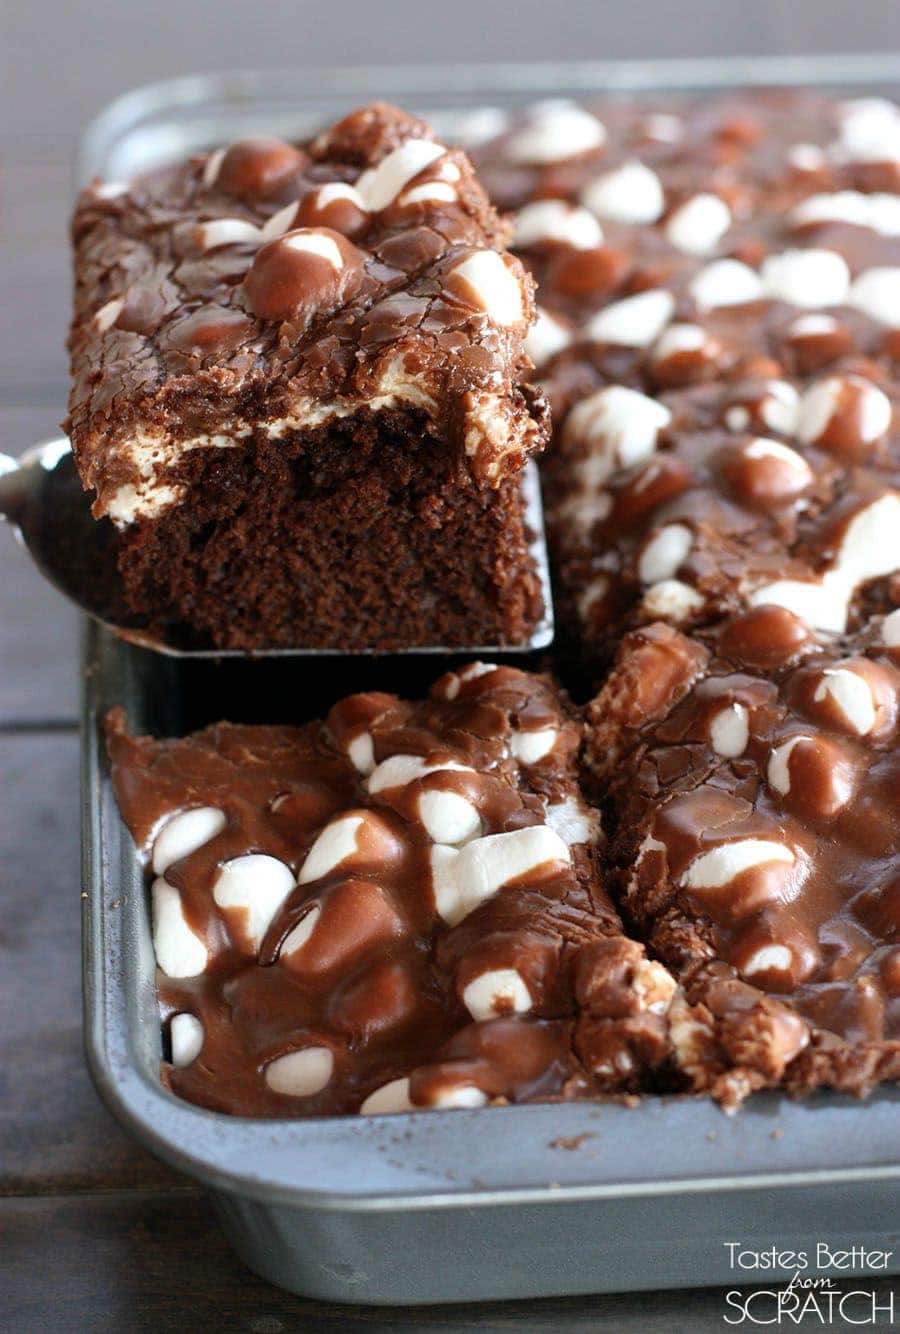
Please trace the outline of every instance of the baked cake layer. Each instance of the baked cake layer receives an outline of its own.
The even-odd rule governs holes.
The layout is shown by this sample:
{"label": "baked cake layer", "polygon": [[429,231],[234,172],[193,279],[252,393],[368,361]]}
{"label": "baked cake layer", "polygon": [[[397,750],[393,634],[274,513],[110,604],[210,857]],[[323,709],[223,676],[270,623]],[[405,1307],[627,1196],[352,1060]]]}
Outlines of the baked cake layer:
{"label": "baked cake layer", "polygon": [[[294,146],[272,138],[242,141],[125,185],[97,181],[80,196],[73,224],[76,264],[69,429],[82,481],[96,493],[95,515],[108,515],[121,531],[121,564],[132,609],[157,630],[175,615],[217,644],[384,648],[374,618],[349,627],[344,591],[358,582],[361,598],[371,599],[378,570],[392,644],[419,644],[436,602],[446,597],[446,617],[470,643],[521,643],[540,614],[532,564],[521,540],[523,504],[513,489],[529,456],[542,448],[548,427],[543,399],[523,383],[528,364],[522,342],[534,315],[532,286],[519,261],[503,251],[506,231],[461,152],[437,143],[429,127],[393,107],[377,105],[357,111],[309,143]],[[420,538],[359,554],[359,532],[335,533],[335,516],[358,507],[359,453],[373,468],[370,490],[390,502],[383,521],[406,533],[428,513]],[[472,551],[487,550],[460,614],[458,579],[442,585],[440,569],[454,570],[465,537]],[[408,563],[427,541],[433,558],[422,573],[420,601],[412,602]],[[320,529],[307,507],[333,486],[332,512]],[[321,582],[318,612],[309,617],[311,586]],[[420,474],[411,487],[397,481],[415,468]],[[347,547],[361,567],[341,565]]]}

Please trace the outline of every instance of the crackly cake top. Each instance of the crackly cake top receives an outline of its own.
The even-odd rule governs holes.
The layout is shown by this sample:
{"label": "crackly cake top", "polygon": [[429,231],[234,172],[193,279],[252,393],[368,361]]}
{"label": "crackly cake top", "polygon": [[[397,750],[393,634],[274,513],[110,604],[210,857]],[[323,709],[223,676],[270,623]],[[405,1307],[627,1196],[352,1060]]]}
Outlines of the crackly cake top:
{"label": "crackly cake top", "polygon": [[597,103],[588,108],[553,102],[473,128],[489,137],[474,150],[482,178],[498,204],[518,209],[512,243],[538,281],[539,318],[528,344],[552,404],[557,443],[545,473],[548,526],[560,576],[564,615],[583,644],[605,657],[627,626],[660,618],[685,626],[706,624],[742,606],[778,602],[827,635],[864,621],[868,601],[896,605],[888,580],[900,569],[900,467],[897,365],[900,358],[900,107],[882,98],[840,100],[817,93],[788,91]]}
{"label": "crackly cake top", "polygon": [[522,342],[533,317],[532,284],[518,260],[504,252],[506,233],[463,152],[439,144],[428,126],[392,106],[377,104],[355,112],[307,144],[293,145],[271,137],[244,140],[130,183],[93,182],[79,198],[73,225],[76,260],[75,316],[71,338],[73,377],[69,425],[83,481],[98,491],[97,511],[123,522],[158,512],[180,498],[177,480],[165,476],[185,448],[231,444],[260,430],[270,438],[361,409],[410,408],[426,414],[438,435],[464,453],[475,476],[492,484],[517,471],[545,436],[541,406],[518,386],[526,366]]}
{"label": "crackly cake top", "polygon": [[647,1068],[665,1056],[665,1013],[675,988],[670,976],[625,935],[595,867],[600,822],[581,797],[575,775],[581,727],[551,682],[511,668],[475,663],[440,677],[427,701],[410,703],[380,692],[353,696],[335,705],[324,722],[298,728],[219,726],[174,742],[130,737],[115,716],[108,729],[114,781],[123,815],[152,865],[153,930],[161,1008],[170,1044],[163,1077],[182,1097],[238,1114],[267,1115],[459,1107],[640,1088]]}

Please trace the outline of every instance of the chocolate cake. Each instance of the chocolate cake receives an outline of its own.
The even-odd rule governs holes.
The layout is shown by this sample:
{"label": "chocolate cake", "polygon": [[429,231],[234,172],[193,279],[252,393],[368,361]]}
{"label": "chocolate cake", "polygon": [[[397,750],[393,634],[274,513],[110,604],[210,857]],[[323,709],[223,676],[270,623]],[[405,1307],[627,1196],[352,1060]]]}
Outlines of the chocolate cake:
{"label": "chocolate cake", "polygon": [[278,646],[354,649],[525,644],[543,608],[529,547],[521,487],[524,463],[545,443],[546,414],[542,396],[523,382],[528,365],[522,343],[534,313],[531,281],[504,248],[507,233],[462,152],[439,145],[427,124],[380,103],[357,111],[309,143],[294,145],[274,139],[244,140],[127,184],[96,182],[83,192],[74,215],[76,289],[71,344],[73,380],[68,426],[83,484],[96,492],[94,514],[111,518],[119,530],[119,564],[130,609],[154,631],[177,626],[201,644],[250,650]]}
{"label": "chocolate cake", "polygon": [[576,777],[581,725],[552,682],[509,668],[477,663],[441,677],[424,703],[371,692],[342,700],[324,721],[299,728],[219,725],[177,741],[130,737],[117,714],[107,728],[114,784],[123,814],[152,870],[152,916],[161,1014],[168,1040],[162,1078],[176,1093],[208,1107],[244,1115],[288,1116],[332,1112],[381,1112],[629,1092],[651,1086],[668,1054],[666,1014],[676,986],[668,972],[625,936],[598,869],[600,825],[580,794]]}
{"label": "chocolate cake", "polygon": [[840,634],[899,601],[892,579],[900,570],[900,428],[897,414],[900,317],[900,112],[893,103],[873,98],[843,102],[814,93],[774,92],[671,101],[607,103],[594,110],[549,104],[509,122],[476,150],[483,178],[501,204],[519,208],[513,241],[539,281],[540,317],[528,343],[553,406],[555,445],[545,469],[548,528],[573,655],[602,667],[628,627],[661,619],[686,627],[707,625],[743,607],[776,603],[797,612],[823,634]]}

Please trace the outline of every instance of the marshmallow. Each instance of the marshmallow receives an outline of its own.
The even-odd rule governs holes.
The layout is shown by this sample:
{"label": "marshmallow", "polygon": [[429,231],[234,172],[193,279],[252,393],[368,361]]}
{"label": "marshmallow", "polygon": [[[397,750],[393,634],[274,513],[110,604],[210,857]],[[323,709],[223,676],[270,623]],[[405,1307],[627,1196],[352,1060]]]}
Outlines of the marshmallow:
{"label": "marshmallow", "polygon": [[479,306],[493,322],[501,326],[510,326],[524,319],[524,310],[519,280],[497,252],[492,250],[481,250],[473,253],[450,270],[449,278],[463,288],[465,296]]}
{"label": "marshmallow", "polygon": [[323,1090],[331,1080],[334,1068],[334,1054],[330,1048],[322,1046],[312,1046],[278,1057],[265,1067],[265,1082],[273,1092],[291,1097],[309,1097]]}
{"label": "marshmallow", "polygon": [[813,481],[813,473],[808,463],[797,451],[778,441],[763,437],[757,437],[744,446],[742,453],[746,459],[755,460],[773,459],[785,469],[789,485],[785,484],[781,489],[785,492],[803,491]]}
{"label": "marshmallow", "polygon": [[671,325],[663,331],[653,347],[652,356],[654,363],[658,363],[678,354],[686,352],[700,351],[706,346],[708,339],[707,331],[697,324],[680,323]]}
{"label": "marshmallow", "polygon": [[558,738],[558,729],[551,727],[530,731],[513,731],[510,741],[510,747],[513,757],[524,765],[533,765],[550,754]]}
{"label": "marshmallow", "polygon": [[474,147],[497,137],[507,129],[509,122],[509,116],[507,112],[497,107],[485,107],[466,114],[456,123],[455,140],[467,147]]}
{"label": "marshmallow", "polygon": [[363,732],[352,739],[347,748],[348,757],[356,770],[364,776],[370,775],[375,767],[374,744],[372,736],[369,732]]}
{"label": "marshmallow", "polygon": [[537,369],[541,367],[573,340],[569,330],[539,305],[534,323],[530,328],[525,340],[525,350]]}
{"label": "marshmallow", "polygon": [[751,302],[761,299],[765,294],[760,277],[753,269],[739,261],[731,259],[720,259],[706,266],[690,282],[690,291],[698,307],[702,310]]}
{"label": "marshmallow", "polygon": [[532,826],[505,833],[485,836],[469,843],[460,850],[440,845],[435,846],[430,855],[436,910],[450,926],[456,925],[484,901],[492,897],[505,885],[545,866],[552,871],[571,864],[571,854],[560,836],[547,826]]}
{"label": "marshmallow", "polygon": [[647,347],[656,340],[670,320],[675,308],[675,299],[670,292],[660,289],[651,289],[610,304],[589,320],[582,330],[582,335],[586,340],[630,347]]}
{"label": "marshmallow", "polygon": [[213,185],[217,179],[227,150],[226,148],[219,148],[211,153],[205,162],[202,174],[202,183],[208,187]]}
{"label": "marshmallow", "polygon": [[173,1015],[169,1027],[172,1064],[178,1068],[183,1068],[193,1063],[201,1052],[205,1035],[202,1022],[192,1014],[184,1012]]}
{"label": "marshmallow", "polygon": [[848,304],[875,321],[891,328],[900,328],[900,267],[884,267],[866,269],[853,282],[848,299]]}
{"label": "marshmallow", "polygon": [[279,952],[279,958],[286,958],[300,950],[311,938],[321,916],[322,910],[320,904],[314,904],[312,908],[308,911],[292,929],[285,938]]}
{"label": "marshmallow", "polygon": [[771,863],[795,864],[796,858],[790,848],[772,840],[753,838],[747,838],[720,845],[700,855],[693,860],[681,878],[681,883],[690,889],[714,889],[726,887],[739,875],[751,869]]}
{"label": "marshmallow", "polygon": [[94,322],[98,330],[102,333],[107,332],[115,323],[124,307],[124,299],[115,298],[103,305],[94,315]]}
{"label": "marshmallow", "polygon": [[545,815],[547,825],[557,833],[570,846],[597,841],[600,831],[600,821],[597,813],[577,798],[567,797],[560,801],[553,803],[545,799]]}
{"label": "marshmallow", "polygon": [[157,964],[163,973],[172,978],[192,977],[203,973],[209,960],[206,946],[190,928],[185,918],[180,892],[160,876],[154,881],[151,892],[152,912],[152,935]]}
{"label": "marshmallow", "polygon": [[225,827],[227,822],[224,814],[219,808],[207,806],[193,808],[168,817],[154,840],[152,855],[152,869],[156,875],[163,875],[170,866],[187,857],[218,835]]}
{"label": "marshmallow", "polygon": [[876,724],[876,706],[869,683],[858,673],[848,668],[824,669],[813,697],[816,702],[830,701],[844,720],[849,730],[861,736],[870,733]]}
{"label": "marshmallow", "polygon": [[454,845],[466,842],[480,834],[482,827],[481,819],[477,808],[463,796],[450,791],[433,790],[421,792],[418,799],[418,814],[430,838],[437,843]]}
{"label": "marshmallow", "polygon": [[487,1094],[482,1090],[473,1085],[459,1084],[437,1092],[428,1105],[437,1109],[467,1109],[484,1107],[489,1101]]}
{"label": "marshmallow", "polygon": [[343,268],[344,260],[336,242],[322,231],[307,229],[285,236],[283,246],[289,250],[316,255],[325,260],[338,272]]}
{"label": "marshmallow", "polygon": [[862,162],[900,161],[900,109],[892,102],[886,99],[873,97],[856,99],[843,103],[840,109],[840,140],[836,157]]}
{"label": "marshmallow", "polygon": [[225,218],[206,222],[198,226],[196,235],[199,248],[204,251],[235,244],[261,244],[264,238],[260,229],[246,220]]}
{"label": "marshmallow", "polygon": [[658,531],[643,548],[638,563],[638,575],[643,584],[654,584],[672,577],[688,555],[693,542],[693,532],[685,525],[676,523],[667,525]]}
{"label": "marshmallow", "polygon": [[377,1089],[362,1102],[359,1110],[362,1115],[393,1114],[416,1110],[410,1099],[410,1077],[402,1077],[393,1080]]}
{"label": "marshmallow", "polygon": [[881,639],[883,644],[890,648],[900,648],[900,608],[886,615],[881,625]]}
{"label": "marshmallow", "polygon": [[819,171],[827,164],[827,156],[823,149],[814,144],[800,143],[789,147],[787,154],[788,162],[796,168],[803,171]]}
{"label": "marshmallow", "polygon": [[238,914],[239,929],[253,950],[258,952],[270,924],[287,897],[295,887],[295,880],[290,868],[276,858],[265,854],[252,853],[224,862],[221,866],[213,886],[213,900],[227,914]]}
{"label": "marshmallow", "polygon": [[642,607],[645,613],[652,617],[680,622],[688,619],[703,608],[704,598],[700,593],[689,585],[676,579],[668,578],[653,584],[646,590],[642,602]]}
{"label": "marshmallow", "polygon": [[[367,212],[366,204],[357,190],[351,185],[341,182],[331,182],[321,186],[314,192],[316,207],[320,213],[337,200],[345,200],[352,204],[363,213]],[[274,239],[295,227],[299,203],[295,201],[282,208],[265,222],[261,229],[262,238],[264,242]]]}
{"label": "marshmallow", "polygon": [[577,594],[576,604],[580,619],[584,623],[588,622],[595,607],[604,600],[610,589],[610,577],[604,573],[599,573]]}
{"label": "marshmallow", "polygon": [[600,218],[623,223],[648,224],[656,222],[665,210],[665,200],[662,186],[656,173],[639,161],[627,163],[594,179],[586,185],[581,194],[581,202]]}
{"label": "marshmallow", "polygon": [[507,158],[514,162],[535,164],[564,160],[602,146],[606,139],[606,130],[597,118],[568,100],[542,102],[532,108],[527,124],[511,136],[505,147]]}
{"label": "marshmallow", "polygon": [[497,670],[497,664],[491,663],[475,662],[449,676],[443,690],[444,699],[453,700],[457,698],[462,684]]}
{"label": "marshmallow", "polygon": [[767,779],[769,786],[782,795],[788,795],[791,785],[789,763],[791,755],[794,749],[800,742],[812,740],[806,735],[796,735],[774,748],[770,754],[767,769]]}
{"label": "marshmallow", "polygon": [[710,740],[713,750],[722,758],[736,758],[745,752],[749,738],[749,716],[747,708],[742,704],[735,702],[715,714],[710,723]]}
{"label": "marshmallow", "polygon": [[687,254],[702,255],[710,253],[729,229],[732,219],[730,210],[723,200],[716,195],[708,193],[700,193],[688,200],[671,215],[665,226],[666,235],[671,244]]}
{"label": "marshmallow", "polygon": [[804,443],[816,443],[824,436],[830,424],[845,405],[853,412],[852,428],[861,445],[870,444],[881,438],[889,429],[892,419],[892,402],[881,389],[859,375],[848,374],[831,376],[819,382],[806,391],[801,404],[797,434]]}
{"label": "marshmallow", "polygon": [[566,420],[563,436],[567,442],[583,442],[590,446],[590,453],[581,463],[580,470],[584,483],[592,488],[600,487],[616,470],[632,467],[647,460],[655,451],[659,432],[669,424],[671,416],[670,410],[652,398],[624,386],[614,385],[590,395],[575,406]]}
{"label": "marshmallow", "polygon": [[388,758],[376,767],[371,774],[367,783],[369,794],[375,795],[385,790],[398,787],[404,787],[433,773],[443,771],[474,772],[471,767],[452,760],[429,764],[423,757],[415,755],[398,754]]}
{"label": "marshmallow", "polygon": [[841,304],[846,301],[850,288],[850,273],[844,257],[833,250],[812,249],[792,250],[769,256],[763,261],[760,274],[765,295],[797,306],[813,308]]}
{"label": "marshmallow", "polygon": [[443,203],[454,203],[457,198],[456,190],[449,184],[439,181],[429,181],[404,192],[399,198],[400,204],[405,206],[430,202]]}
{"label": "marshmallow", "polygon": [[744,976],[751,977],[757,974],[772,971],[783,973],[789,973],[793,963],[793,956],[791,950],[786,946],[778,944],[771,944],[760,948],[751,955],[743,964],[741,971]]}
{"label": "marshmallow", "polygon": [[344,816],[327,824],[314,841],[300,870],[297,883],[306,884],[323,877],[335,869],[359,851],[359,836],[367,817],[362,814]]}
{"label": "marshmallow", "polygon": [[545,242],[557,242],[578,249],[591,249],[603,243],[603,233],[594,215],[586,209],[571,205],[559,200],[541,200],[524,206],[516,217],[512,243],[522,249]]}
{"label": "marshmallow", "polygon": [[500,968],[484,972],[468,983],[462,993],[462,1001],[475,1021],[487,1020],[498,1015],[512,1012],[523,1013],[530,1010],[533,1003],[530,991],[520,974],[515,968]]}
{"label": "marshmallow", "polygon": [[800,398],[796,388],[787,381],[771,380],[766,383],[765,392],[759,404],[760,416],[768,428],[782,434],[791,435],[796,429]]}
{"label": "marshmallow", "polygon": [[883,193],[864,194],[860,192],[848,190],[830,194],[819,194],[811,196],[794,208],[790,217],[796,226],[824,222],[846,223],[871,229],[883,236],[894,237],[900,236],[900,196]]}
{"label": "marshmallow", "polygon": [[400,193],[406,185],[428,166],[446,153],[446,147],[432,141],[420,139],[410,139],[393,150],[376,166],[362,173],[356,183],[356,189],[366,209],[376,212],[386,208]]}

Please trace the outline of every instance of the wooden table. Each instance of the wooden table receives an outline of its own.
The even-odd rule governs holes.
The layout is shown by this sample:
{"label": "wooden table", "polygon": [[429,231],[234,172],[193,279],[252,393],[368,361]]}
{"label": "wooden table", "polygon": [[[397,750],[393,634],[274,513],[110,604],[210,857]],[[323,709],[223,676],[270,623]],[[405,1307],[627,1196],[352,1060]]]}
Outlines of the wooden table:
{"label": "wooden table", "polygon": [[[247,1273],[227,1248],[201,1192],[140,1150],[115,1126],[94,1093],[81,1055],[76,617],[34,574],[8,531],[0,531],[0,880],[2,887],[0,930],[0,1328],[25,1332],[237,1329],[269,1334],[291,1329],[516,1329],[540,1331],[702,1331],[722,1328],[723,1294],[711,1290],[405,1311],[326,1306],[286,1296]],[[166,72],[149,5],[145,46],[130,6],[127,25],[95,0],[93,6],[61,7],[49,34],[40,4],[14,5],[13,34],[1,43],[10,67],[2,139],[4,170],[3,266],[0,277],[0,448],[12,453],[56,433],[65,402],[64,336],[68,309],[68,255],[65,232],[77,122],[108,93]],[[220,22],[220,9],[189,3],[178,8],[185,30],[171,71],[248,63],[241,31]],[[720,48],[749,48],[792,8],[778,1],[751,8],[735,2],[714,6],[722,27]],[[571,17],[548,48],[537,6],[525,4],[522,12],[533,27],[531,48],[521,42],[514,54],[582,55],[581,34]],[[881,2],[861,0],[849,44],[876,47],[896,17],[891,1]],[[115,24],[98,45],[96,25],[83,43],[73,16],[91,8]],[[327,59],[402,56],[425,51],[339,48],[333,35]],[[825,2],[816,9],[819,35],[842,7]],[[290,49],[270,38],[270,63],[290,64]],[[439,46],[449,57],[468,54],[448,32]],[[633,53],[642,36],[629,25],[619,53]],[[78,45],[75,91],[67,55]],[[234,8],[256,14],[266,5]],[[295,11],[278,6],[283,21]]]}

